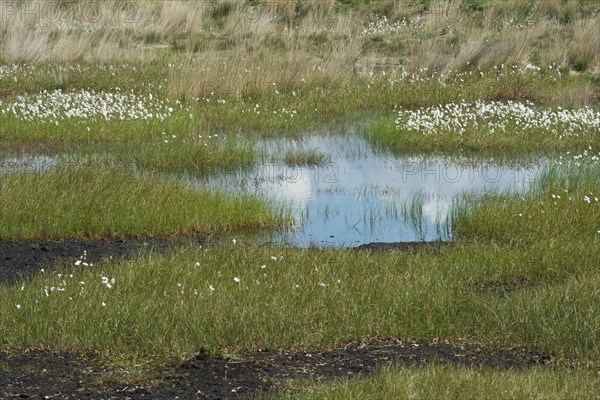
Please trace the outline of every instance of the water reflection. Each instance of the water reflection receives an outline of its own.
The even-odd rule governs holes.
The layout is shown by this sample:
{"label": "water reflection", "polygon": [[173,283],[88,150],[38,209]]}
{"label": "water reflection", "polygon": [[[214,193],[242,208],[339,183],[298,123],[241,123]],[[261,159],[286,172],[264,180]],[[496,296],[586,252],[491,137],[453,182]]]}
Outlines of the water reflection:
{"label": "water reflection", "polygon": [[[523,192],[537,179],[543,164],[505,164],[479,160],[423,157],[397,157],[377,153],[359,136],[321,136],[309,136],[302,140],[271,140],[262,144],[269,161],[243,170],[228,171],[207,175],[185,175],[190,184],[238,193],[243,192],[261,195],[290,205],[294,219],[294,225],[279,231],[262,231],[252,234],[255,239],[297,246],[337,246],[352,247],[371,242],[402,242],[448,240],[452,238],[451,213],[453,201],[464,193],[509,192]],[[66,160],[42,156],[25,156],[0,159],[0,174],[15,172],[45,172]],[[286,165],[280,158],[290,152],[314,153],[325,156],[327,162],[320,165]],[[137,173],[145,172],[136,168]]]}
{"label": "water reflection", "polygon": [[317,166],[290,166],[276,160],[259,165],[250,170],[226,172],[203,178],[196,178],[196,184],[224,190],[242,191],[259,194],[290,204],[294,212],[295,224],[292,228],[276,232],[258,233],[261,240],[298,246],[355,246],[372,242],[399,242],[449,240],[451,236],[450,214],[454,198],[468,192],[484,193],[489,192],[525,191],[535,180],[541,169],[540,165],[503,165],[490,162],[413,157],[399,158],[375,153],[361,138],[353,136],[313,136],[301,142],[284,140],[266,143],[268,153],[274,155],[291,151],[315,151],[327,155],[330,162]]}
{"label": "water reflection", "polygon": [[58,162],[55,158],[46,156],[14,156],[12,157],[0,158],[0,174],[13,173],[44,172],[57,165]]}

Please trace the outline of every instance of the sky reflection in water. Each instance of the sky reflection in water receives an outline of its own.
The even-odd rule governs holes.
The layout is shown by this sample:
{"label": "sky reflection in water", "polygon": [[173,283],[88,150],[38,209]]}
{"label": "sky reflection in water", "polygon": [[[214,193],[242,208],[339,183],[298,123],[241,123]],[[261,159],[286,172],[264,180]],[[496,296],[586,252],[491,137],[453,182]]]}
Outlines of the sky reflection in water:
{"label": "sky reflection in water", "polygon": [[277,157],[289,151],[315,151],[329,156],[330,162],[317,166],[290,166],[278,161],[264,163],[250,170],[215,174],[202,183],[216,188],[260,194],[291,205],[296,222],[296,227],[280,231],[257,234],[260,240],[303,247],[312,245],[353,247],[370,242],[399,242],[449,240],[451,236],[450,216],[453,199],[464,193],[524,191],[534,182],[541,170],[541,165],[506,165],[462,159],[457,161],[443,158],[396,157],[375,153],[364,140],[355,136],[312,136],[300,141],[286,140],[268,142],[265,146],[268,154]]}

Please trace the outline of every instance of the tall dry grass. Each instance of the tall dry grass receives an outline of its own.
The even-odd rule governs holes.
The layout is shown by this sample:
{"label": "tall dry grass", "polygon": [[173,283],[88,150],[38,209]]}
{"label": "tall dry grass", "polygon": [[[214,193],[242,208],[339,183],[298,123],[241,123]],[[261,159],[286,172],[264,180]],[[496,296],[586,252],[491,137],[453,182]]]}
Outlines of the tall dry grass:
{"label": "tall dry grass", "polygon": [[[433,0],[429,2],[379,2],[370,6],[340,7],[336,0],[311,0],[300,2],[290,0],[262,1],[257,7],[241,1],[156,0],[125,2],[30,0],[15,3],[0,19],[0,62],[18,62],[76,61],[101,62],[154,59],[163,55],[156,48],[172,48],[171,57],[178,57],[183,51],[184,68],[178,70],[170,89],[173,93],[205,95],[215,87],[226,92],[245,90],[252,85],[260,87],[269,81],[285,83],[299,79],[337,82],[350,74],[356,60],[379,59],[391,60],[390,65],[404,64],[407,69],[460,70],[523,62],[543,65],[568,63],[576,70],[594,69],[600,65],[599,4],[595,8],[584,2],[555,0],[490,2],[479,11],[468,10],[461,1]],[[366,23],[387,15],[389,25],[405,19],[410,26],[400,32],[386,32],[362,35]],[[201,80],[190,84],[192,78]]]}
{"label": "tall dry grass", "polygon": [[576,70],[586,70],[589,66],[598,65],[600,58],[600,17],[579,20],[575,22],[574,27],[573,37],[570,43],[569,50],[569,58]]}
{"label": "tall dry grass", "polygon": [[25,24],[15,24],[8,27],[3,36],[2,45],[0,49],[0,55],[6,62],[27,63],[33,63],[47,60],[50,56],[51,47],[49,45],[49,33],[42,31],[31,29]]}
{"label": "tall dry grass", "polygon": [[313,85],[325,85],[340,84],[353,76],[353,66],[358,58],[361,48],[359,43],[350,41],[345,43],[337,43],[326,56],[317,57],[306,51],[300,46],[294,46],[286,51],[282,56],[276,56],[260,51],[248,53],[243,49],[237,49],[227,52],[212,50],[205,52],[200,55],[188,57],[181,67],[172,70],[167,89],[171,97],[194,98],[227,97],[239,98],[269,91],[291,90],[301,82]]}

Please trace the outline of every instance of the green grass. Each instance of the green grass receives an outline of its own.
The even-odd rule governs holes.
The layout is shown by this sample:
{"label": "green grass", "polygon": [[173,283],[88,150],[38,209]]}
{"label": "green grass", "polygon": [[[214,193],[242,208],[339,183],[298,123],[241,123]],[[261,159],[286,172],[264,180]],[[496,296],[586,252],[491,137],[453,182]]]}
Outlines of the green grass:
{"label": "green grass", "polygon": [[490,133],[488,126],[471,127],[464,133],[423,133],[396,126],[394,119],[389,116],[373,120],[364,130],[364,134],[375,147],[385,151],[390,151],[396,154],[422,154],[433,153],[454,156],[458,155],[487,156],[496,158],[513,159],[520,157],[535,157],[542,158],[554,155],[563,154],[567,151],[574,151],[591,146],[600,148],[600,136],[595,128],[588,129],[585,134],[559,137],[545,129],[530,129],[525,132],[523,128],[518,126],[511,127],[502,133]]}
{"label": "green grass", "polygon": [[73,118],[60,121],[56,124],[46,120],[28,121],[23,121],[8,115],[0,116],[1,125],[0,132],[4,147],[55,147],[65,150],[74,150],[83,145],[97,145],[109,143],[138,143],[163,141],[165,135],[196,136],[203,133],[189,116],[189,111],[177,107],[173,115],[162,121],[154,119],[126,120],[103,120],[99,118]]}
{"label": "green grass", "polygon": [[[598,346],[600,326],[600,280],[593,275],[600,253],[593,243],[573,244],[566,248],[545,242],[527,249],[517,249],[512,246],[464,245],[442,249],[439,254],[370,254],[345,251],[284,249],[236,243],[200,247],[195,245],[174,249],[165,255],[149,254],[121,263],[104,262],[90,269],[71,271],[73,278],[59,277],[55,274],[37,276],[27,283],[0,287],[2,298],[0,325],[3,348],[16,349],[42,347],[60,350],[93,351],[166,357],[173,355],[191,356],[201,348],[238,351],[262,348],[327,348],[368,337],[391,337],[427,341],[438,338],[479,343],[489,349],[508,347],[525,347],[557,356],[561,360],[600,361]],[[495,296],[483,289],[490,282],[510,282],[530,277],[541,279],[540,285],[518,287],[507,297]],[[101,281],[102,275],[116,281],[110,290]]]}
{"label": "green grass", "polygon": [[284,212],[265,200],[245,195],[225,195],[205,189],[190,189],[182,182],[170,182],[152,175],[138,176],[124,169],[112,168],[92,162],[72,167],[60,167],[42,174],[15,173],[0,176],[0,239],[11,240],[47,238],[52,239],[72,237],[89,239],[104,237],[152,235],[167,235],[181,233],[209,233],[217,231],[228,231],[246,228],[272,227],[281,224]]}
{"label": "green grass", "polygon": [[305,389],[294,395],[280,397],[298,399],[399,399],[507,399],[583,399],[596,398],[600,389],[600,379],[594,370],[575,370],[559,369],[555,370],[540,368],[523,371],[504,371],[485,369],[471,369],[447,366],[429,365],[417,368],[396,368],[384,369],[371,377],[337,381],[333,383],[316,385]]}
{"label": "green grass", "polygon": [[455,210],[453,225],[456,238],[462,241],[483,240],[514,245],[531,245],[542,239],[556,238],[555,245],[571,246],[577,243],[600,240],[600,208],[598,182],[599,167],[597,163],[592,165],[586,164],[579,166],[563,167],[557,166],[547,167],[532,191],[524,196],[514,196],[510,197],[493,195],[486,196],[482,199],[478,198],[464,198]]}
{"label": "green grass", "polygon": [[323,165],[330,161],[330,159],[327,155],[322,153],[318,151],[288,151],[283,156],[283,161],[286,165],[295,166],[314,166]]}
{"label": "green grass", "polygon": [[[587,91],[588,95],[599,92],[587,75],[561,78],[534,74],[518,75],[507,71],[486,72],[482,78],[476,74],[461,74],[448,76],[443,84],[424,74],[417,80],[390,76],[383,78],[357,78],[338,84],[323,82],[302,83],[294,82],[276,92],[272,90],[262,90],[241,95],[228,92],[218,92],[206,99],[181,99],[181,104],[176,104],[177,96],[169,99],[175,111],[165,120],[106,121],[98,119],[72,119],[60,121],[58,125],[41,121],[21,121],[11,116],[0,114],[0,145],[4,150],[11,149],[40,151],[55,150],[77,150],[81,147],[111,144],[135,145],[162,142],[164,135],[193,140],[200,135],[204,137],[215,133],[233,135],[240,133],[247,136],[288,135],[321,127],[333,119],[346,119],[349,114],[363,113],[371,117],[383,117],[368,133],[393,148],[409,148],[415,151],[444,149],[451,151],[464,148],[482,151],[490,150],[511,151],[515,149],[551,150],[557,147],[556,143],[540,135],[524,139],[509,135],[489,143],[482,142],[476,134],[455,143],[448,139],[425,138],[396,132],[392,124],[395,107],[413,108],[460,101],[493,100],[530,100],[538,104],[561,105],[565,107],[578,105],[578,97],[570,94],[574,91]],[[168,99],[168,95],[160,84],[147,87],[139,84],[149,77],[160,83],[171,76],[162,68],[135,64],[138,71],[133,78],[124,78],[126,69],[115,72],[117,79],[112,87],[104,81],[101,74],[98,78],[75,79],[66,83],[63,91],[77,91],[82,88],[110,92],[121,83],[121,93],[154,94],[154,98]],[[16,100],[16,96],[48,89],[54,85],[45,83],[44,79],[51,81],[50,77],[38,77],[39,71],[32,76],[22,78],[31,88],[20,92],[14,87],[2,101],[8,103]],[[566,141],[559,146],[563,148],[580,142]]]}
{"label": "green grass", "polygon": [[29,94],[36,94],[45,90],[50,92],[59,89],[64,91],[85,89],[99,91],[111,91],[118,87],[125,91],[134,89],[138,92],[160,94],[164,93],[164,79],[168,73],[168,64],[163,60],[149,62],[106,63],[86,62],[74,63],[56,62],[37,64],[17,64],[16,72],[10,74],[10,78],[2,78],[2,90],[0,94],[3,101],[13,96]]}
{"label": "green grass", "polygon": [[142,168],[154,170],[184,170],[202,173],[207,173],[216,169],[231,169],[253,165],[264,157],[256,148],[253,142],[243,140],[239,137],[222,137],[205,135],[205,137],[187,138],[175,138],[167,135],[161,142],[148,142],[137,144],[132,144],[93,146],[81,151],[80,154],[94,157],[100,155],[100,158],[114,159],[126,164],[133,163]]}
{"label": "green grass", "polygon": [[[210,103],[202,105],[210,112],[203,113],[204,127],[242,127],[251,131],[280,132],[318,126],[329,118],[342,117],[361,112],[381,113],[388,112],[395,118],[393,111],[395,107],[412,108],[463,101],[504,101],[509,100],[522,101],[529,100],[542,105],[580,106],[580,97],[573,98],[570,93],[577,90],[598,94],[598,89],[590,85],[590,80],[588,76],[565,77],[560,79],[532,74],[516,75],[504,70],[496,73],[487,71],[483,77],[472,74],[455,74],[450,76],[441,84],[436,77],[420,75],[418,79],[402,78],[393,76],[369,78],[358,77],[340,84],[322,83],[303,84],[299,81],[276,93],[268,90],[250,93],[242,99],[228,92],[218,93],[214,97],[228,100],[227,104],[217,107]],[[297,111],[295,118],[274,112],[283,109]],[[260,107],[257,114],[254,107],[258,103]]]}
{"label": "green grass", "polygon": [[[428,341],[438,338],[476,343],[488,349],[522,347],[554,356],[561,362],[600,362],[600,278],[595,274],[599,257],[600,201],[589,204],[579,199],[597,176],[597,165],[567,172],[553,183],[570,182],[572,201],[540,208],[537,199],[550,197],[555,188],[543,185],[528,195],[487,197],[467,208],[457,208],[454,225],[461,242],[432,252],[426,248],[416,253],[373,253],[342,250],[297,249],[255,245],[244,241],[175,247],[164,255],[145,253],[130,261],[105,262],[95,268],[72,271],[72,279],[43,274],[22,285],[0,287],[0,335],[3,348],[48,347],[61,350],[91,350],[121,354],[151,354],[161,357],[193,355],[200,348],[240,351],[261,348],[329,348],[367,337],[394,338]],[[116,280],[111,289],[102,282],[101,276]],[[506,289],[500,297],[497,289]]]}
{"label": "green grass", "polygon": [[[176,247],[163,255],[148,253],[129,261],[105,262],[92,269],[74,270],[72,278],[41,274],[23,285],[0,287],[0,330],[3,348],[49,347],[54,349],[162,356],[194,354],[199,348],[241,350],[260,348],[326,348],[369,337],[389,337],[425,341],[440,338],[473,342],[490,348],[523,347],[555,356],[561,361],[600,362],[600,278],[595,274],[600,253],[600,202],[580,200],[593,187],[598,165],[558,172],[552,169],[531,194],[487,197],[467,207],[457,208],[453,223],[460,242],[434,252],[424,249],[416,253],[380,253],[259,246],[245,241]],[[13,175],[2,178],[2,192],[15,200],[2,203],[2,231],[6,238],[93,236],[148,232],[208,231],[274,224],[273,212],[258,200],[222,198],[148,178],[134,178],[118,171],[82,169],[71,171],[60,170],[41,175]],[[562,203],[549,201],[556,188],[549,181],[561,187],[569,181],[569,196]],[[101,277],[116,278],[112,288],[107,288]],[[494,288],[507,288],[509,295],[497,296]]]}
{"label": "green grass", "polygon": [[[111,352],[122,354],[192,355],[200,348],[246,350],[265,346],[270,348],[329,347],[368,337],[399,337],[426,341],[438,338],[474,341],[490,348],[524,346],[567,359],[600,362],[598,349],[600,281],[594,275],[600,248],[599,202],[586,203],[583,196],[597,197],[597,165],[570,170],[550,169],[537,188],[527,195],[489,196],[457,204],[452,228],[460,243],[433,253],[422,251],[415,254],[367,254],[339,250],[289,249],[243,243],[175,248],[165,255],[144,254],[131,261],[102,263],[97,269],[76,271],[65,287],[55,275],[36,277],[23,288],[1,286],[0,336],[2,348],[47,347],[64,350]],[[154,175],[134,176],[131,171],[93,164],[70,168],[63,167],[43,174],[8,174],[0,178],[0,238],[7,239],[132,236],[224,231],[277,226],[285,215],[272,204],[248,196],[230,196],[187,188],[183,183],[169,182]],[[75,145],[85,155],[101,154],[125,163],[132,162],[152,170],[190,168],[204,171],[212,166],[250,165],[259,157],[248,138],[229,131],[225,139],[201,129],[205,126],[250,126],[256,131],[271,130],[292,120],[266,112],[254,112],[254,103],[230,101],[225,104],[191,105],[191,120],[183,107],[172,119],[158,124],[142,121],[96,123],[90,133],[81,129],[88,121],[69,122],[59,128],[12,121],[12,129],[2,131],[11,143],[46,141]],[[509,134],[501,145],[476,143],[476,147],[500,152],[519,143],[526,148],[537,148],[539,136],[526,141]],[[412,143],[418,150],[447,145],[430,138]],[[333,102],[324,114],[344,113],[342,102]],[[489,288],[510,288],[510,296],[498,297]],[[109,290],[98,276],[114,277],[116,284]],[[270,96],[259,110],[273,110]],[[425,103],[433,100],[425,92],[418,94]],[[417,202],[406,213],[418,215]],[[296,96],[283,96],[284,101],[296,102]],[[283,261],[272,262],[271,257],[284,255]],[[567,146],[581,145],[576,139]]]}
{"label": "green grass", "polygon": [[[404,63],[418,55],[429,28],[419,28],[399,39],[384,33],[355,38],[344,32],[299,34],[297,38],[278,39],[275,28],[254,43],[226,30],[227,12],[223,11],[210,35],[191,33],[175,36],[166,32],[123,32],[121,47],[141,40],[146,44],[172,44],[172,49],[154,50],[152,60],[107,64],[93,62],[23,65],[3,79],[0,97],[3,105],[43,91],[77,92],[81,90],[149,94],[174,106],[174,113],[164,120],[106,121],[96,118],[62,120],[56,125],[47,121],[24,121],[0,114],[0,153],[66,153],[139,167],[159,173],[137,176],[127,169],[97,164],[54,170],[44,174],[11,174],[0,177],[0,239],[133,236],[225,231],[276,226],[285,214],[272,204],[250,196],[228,196],[161,179],[160,171],[185,169],[205,173],[214,169],[250,166],[262,158],[253,141],[266,136],[298,135],[356,115],[356,120],[373,122],[362,132],[381,148],[398,152],[434,152],[502,155],[545,154],[600,145],[596,133],[559,140],[539,130],[523,136],[515,128],[503,135],[482,135],[478,128],[462,136],[423,136],[396,129],[393,123],[398,107],[410,109],[461,101],[528,100],[540,105],[575,107],[585,104],[598,105],[598,75],[591,72],[568,77],[568,66],[543,67],[539,73],[515,73],[513,66],[452,73],[442,79],[428,70],[406,78],[388,70],[386,77],[358,75],[346,58],[328,59],[338,53],[328,42],[360,41],[365,44],[353,62],[385,56],[400,56],[393,62]],[[321,251],[218,244],[202,250],[192,247],[175,248],[167,255],[145,254],[130,262],[102,264],[100,268],[120,282],[108,292],[97,280],[98,271],[77,271],[78,279],[98,284],[75,304],[64,300],[80,294],[72,284],[60,296],[46,297],[42,290],[52,276],[36,277],[23,292],[3,286],[2,345],[16,348],[43,345],[67,349],[109,350],[114,338],[123,343],[114,351],[192,354],[199,346],[247,349],[261,345],[285,347],[327,347],[371,335],[425,339],[465,337],[492,346],[529,346],[565,357],[597,358],[596,280],[593,276],[600,227],[598,203],[583,203],[584,196],[597,197],[596,168],[575,176],[551,170],[539,187],[526,196],[488,196],[458,203],[452,227],[459,244],[434,253],[371,255],[333,250]],[[486,1],[464,2],[460,17],[463,31],[439,32],[454,46],[465,46],[480,33],[465,29],[473,24],[468,9],[482,19]],[[222,57],[230,67],[248,68],[247,72],[221,70],[215,75],[197,75],[197,66],[222,67],[201,62],[206,54]],[[308,151],[280,155],[289,165],[316,165],[326,161],[323,155]],[[402,18],[389,2],[345,1],[346,6],[364,3],[360,10]],[[315,66],[288,74],[274,74],[292,56]],[[26,319],[52,315],[47,331],[26,332]],[[534,61],[551,37],[541,38],[516,61]],[[418,199],[401,211],[418,224],[421,211]],[[280,268],[261,270],[274,252],[286,254]],[[507,298],[494,297],[485,287],[517,287]],[[243,64],[252,45],[267,49],[256,60]],[[191,75],[204,80],[205,93],[192,92]],[[495,4],[490,10],[509,17],[511,10]],[[72,315],[60,315],[63,307],[74,307]],[[142,316],[150,312],[160,317],[146,322]],[[198,52],[198,58],[176,52],[180,50]],[[195,262],[216,267],[191,269]],[[323,61],[338,63],[344,68],[331,68]],[[107,292],[113,297],[98,309]],[[91,324],[99,327],[92,332],[82,332]],[[271,74],[282,79],[272,86]],[[176,283],[188,285],[181,293]],[[161,300],[146,305],[148,297]],[[258,66],[273,69],[258,73]],[[111,302],[123,305],[117,312]]]}
{"label": "green grass", "polygon": [[[498,159],[552,154],[600,145],[598,132],[558,140],[540,129],[521,136],[515,127],[502,135],[482,135],[478,128],[461,135],[417,135],[394,127],[397,110],[468,101],[529,101],[541,106],[572,108],[589,105],[597,109],[600,90],[594,42],[586,40],[596,21],[582,18],[598,7],[592,2],[540,3],[531,16],[528,8],[481,1],[465,1],[456,9],[458,22],[442,30],[427,23],[402,34],[376,33],[364,38],[359,33],[372,16],[388,15],[390,24],[422,8],[439,11],[440,2],[422,1],[414,9],[394,7],[391,1],[338,1],[339,10],[354,8],[364,17],[326,33],[307,23],[318,3],[272,21],[266,33],[246,31],[231,18],[241,13],[221,9],[218,17],[203,21],[211,33],[146,30],[145,26],[121,26],[103,39],[104,27],[91,34],[93,47],[105,41],[138,55],[125,63],[109,55],[110,64],[96,61],[100,54],[80,63],[20,64],[17,72],[0,77],[0,107],[46,90],[136,93],[165,101],[175,109],[165,120],[106,121],[98,117],[52,121],[22,121],[0,112],[0,154],[63,154],[93,161],[40,174],[17,173],[0,176],[0,240],[84,238],[224,232],[279,226],[288,219],[286,212],[273,203],[252,196],[220,194],[163,178],[166,170],[188,170],[197,173],[250,166],[265,158],[256,148],[257,139],[357,128],[382,150],[400,153],[484,154]],[[196,354],[201,347],[232,352],[262,348],[326,348],[373,337],[428,341],[440,338],[480,345],[487,349],[522,347],[556,356],[559,363],[600,363],[600,279],[596,274],[600,254],[600,218],[597,165],[569,171],[550,168],[537,187],[525,195],[490,195],[458,201],[451,222],[456,245],[410,253],[371,254],[342,250],[297,249],[258,245],[244,241],[175,247],[165,254],[143,253],[128,261],[103,261],[91,268],[43,274],[13,286],[0,285],[0,349],[21,351],[30,348],[99,352],[116,361],[157,357],[158,362]],[[594,397],[599,390],[597,375],[586,370],[536,369],[519,373],[431,366],[422,368],[385,370],[374,377],[319,386],[299,394],[299,398],[451,398]],[[385,57],[414,70],[426,65],[431,69],[406,78],[387,70],[385,78],[357,72],[355,63]],[[327,160],[311,151],[276,155],[289,165],[316,165]],[[399,211],[418,226],[422,207],[419,199]],[[514,63],[531,62],[541,67],[540,73],[515,73]],[[431,70],[448,62],[457,72],[440,79]],[[503,43],[526,42],[519,54],[509,52]],[[171,48],[135,48],[143,42]],[[55,43],[64,33],[52,30],[50,41]],[[143,6],[140,11],[148,18],[157,11]],[[494,60],[507,65],[503,70],[489,67]],[[132,164],[151,172],[135,175]],[[290,36],[280,35],[283,26],[292,29]],[[569,68],[586,71],[571,77]],[[590,26],[578,28],[579,18]]]}

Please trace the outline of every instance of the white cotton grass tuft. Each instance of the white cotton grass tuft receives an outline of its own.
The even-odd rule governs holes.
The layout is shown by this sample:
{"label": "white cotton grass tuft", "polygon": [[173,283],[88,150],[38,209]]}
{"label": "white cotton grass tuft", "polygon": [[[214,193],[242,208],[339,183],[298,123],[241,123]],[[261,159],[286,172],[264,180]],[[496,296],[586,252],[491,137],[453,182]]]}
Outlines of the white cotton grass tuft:
{"label": "white cotton grass tuft", "polygon": [[393,22],[389,21],[387,17],[384,16],[376,20],[369,22],[360,33],[360,37],[365,37],[379,35],[396,35],[409,34],[422,28],[425,26],[425,22],[423,18],[419,16],[416,17],[411,20],[407,19],[403,19]]}
{"label": "white cotton grass tuft", "polygon": [[9,103],[0,102],[0,115],[12,116],[22,121],[39,121],[57,124],[61,121],[83,119],[120,120],[164,120],[171,115],[174,110],[168,100],[162,101],[151,95],[139,95],[132,93],[122,93],[118,90],[114,92],[99,92],[83,90],[76,92],[63,92],[59,89],[51,92],[45,91],[34,96],[18,96],[16,101]]}
{"label": "white cotton grass tuft", "polygon": [[108,289],[112,289],[112,288],[115,283],[115,279],[114,277],[110,279],[108,277],[102,276],[101,278],[102,284],[106,286]]}
{"label": "white cotton grass tuft", "polygon": [[600,113],[588,107],[571,110],[562,109],[560,106],[555,109],[543,107],[539,107],[528,101],[524,103],[510,101],[506,102],[488,102],[478,101],[474,103],[461,102],[439,105],[412,110],[400,109],[395,124],[398,129],[420,133],[424,135],[461,135],[471,131],[476,131],[482,134],[502,134],[508,131],[515,131],[521,134],[541,130],[559,138],[597,132],[600,127]]}

